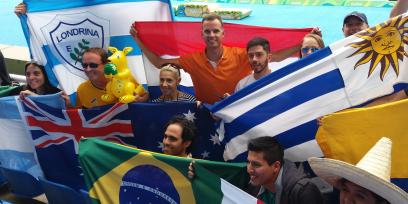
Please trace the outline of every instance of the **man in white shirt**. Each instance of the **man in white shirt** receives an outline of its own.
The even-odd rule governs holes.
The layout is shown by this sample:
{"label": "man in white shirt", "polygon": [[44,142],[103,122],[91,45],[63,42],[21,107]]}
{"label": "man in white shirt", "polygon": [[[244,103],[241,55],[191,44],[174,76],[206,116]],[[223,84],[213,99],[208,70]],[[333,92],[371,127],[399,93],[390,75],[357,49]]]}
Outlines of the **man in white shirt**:
{"label": "man in white shirt", "polygon": [[257,37],[250,40],[247,44],[247,54],[250,65],[253,73],[247,76],[240,80],[236,86],[235,91],[236,92],[257,80],[271,73],[271,69],[268,67],[268,63],[272,60],[272,55],[270,51],[270,46],[269,41],[263,38]]}

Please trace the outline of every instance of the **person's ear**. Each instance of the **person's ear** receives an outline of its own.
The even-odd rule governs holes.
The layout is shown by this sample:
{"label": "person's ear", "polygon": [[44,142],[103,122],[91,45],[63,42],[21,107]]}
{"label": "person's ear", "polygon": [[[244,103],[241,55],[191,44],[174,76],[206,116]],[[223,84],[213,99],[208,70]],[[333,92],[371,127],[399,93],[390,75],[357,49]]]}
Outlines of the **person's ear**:
{"label": "person's ear", "polygon": [[183,143],[185,147],[186,148],[187,148],[191,145],[192,141],[184,141]]}

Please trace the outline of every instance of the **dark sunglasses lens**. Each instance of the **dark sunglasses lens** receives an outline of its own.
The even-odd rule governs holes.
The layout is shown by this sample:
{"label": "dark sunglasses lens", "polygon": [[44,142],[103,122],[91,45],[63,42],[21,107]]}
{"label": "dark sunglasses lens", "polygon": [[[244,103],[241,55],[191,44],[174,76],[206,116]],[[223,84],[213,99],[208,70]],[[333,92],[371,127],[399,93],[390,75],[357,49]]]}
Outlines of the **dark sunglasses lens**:
{"label": "dark sunglasses lens", "polygon": [[98,64],[92,63],[87,64],[89,63],[83,63],[82,66],[84,69],[88,67],[89,66],[91,68],[97,68],[98,66]]}
{"label": "dark sunglasses lens", "polygon": [[315,47],[311,48],[303,48],[301,49],[302,53],[306,54],[307,53],[308,53],[310,49],[312,53],[318,50],[318,48],[313,48]]}

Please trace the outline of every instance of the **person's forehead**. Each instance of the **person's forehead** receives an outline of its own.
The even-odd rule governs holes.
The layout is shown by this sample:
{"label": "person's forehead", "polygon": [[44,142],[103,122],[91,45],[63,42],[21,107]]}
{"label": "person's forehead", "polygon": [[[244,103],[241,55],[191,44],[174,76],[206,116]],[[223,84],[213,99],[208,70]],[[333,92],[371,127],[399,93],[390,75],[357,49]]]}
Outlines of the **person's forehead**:
{"label": "person's forehead", "polygon": [[221,23],[218,19],[215,19],[211,20],[207,20],[203,21],[202,26],[204,27],[202,28],[207,28],[207,29],[211,27],[213,28],[222,29],[223,27]]}
{"label": "person's forehead", "polygon": [[248,152],[248,160],[250,159],[254,161],[262,162],[266,162],[266,160],[264,158],[264,154],[263,152],[249,151]]}
{"label": "person's forehead", "polygon": [[166,133],[170,133],[174,135],[175,136],[180,136],[182,131],[182,126],[181,128],[180,124],[174,123],[172,125],[171,123],[168,127],[167,126]]}
{"label": "person's forehead", "polygon": [[253,46],[248,49],[248,53],[252,53],[265,52],[264,48],[260,45],[257,45]]}

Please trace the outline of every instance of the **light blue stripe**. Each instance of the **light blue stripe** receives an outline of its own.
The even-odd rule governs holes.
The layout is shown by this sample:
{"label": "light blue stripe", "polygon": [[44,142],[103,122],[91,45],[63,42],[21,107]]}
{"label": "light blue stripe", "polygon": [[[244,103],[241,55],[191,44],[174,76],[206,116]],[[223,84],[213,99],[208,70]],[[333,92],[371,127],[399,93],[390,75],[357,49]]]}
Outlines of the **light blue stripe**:
{"label": "light blue stripe", "polygon": [[19,17],[22,28],[26,41],[27,44],[30,50],[30,59],[32,59],[31,49],[30,44],[30,38],[29,29],[27,23],[27,15],[20,15]]}
{"label": "light blue stripe", "polygon": [[257,106],[236,118],[230,123],[225,124],[226,131],[226,141],[228,141],[234,137],[242,134],[246,132],[250,129],[282,113],[315,98],[345,87],[340,73],[338,69],[336,69],[312,79],[266,101]]}
{"label": "light blue stripe", "polygon": [[8,168],[15,169],[26,172],[30,174],[35,177],[44,176],[44,175],[40,167],[35,158],[34,152],[23,152],[12,150],[0,150],[0,162],[4,167]]}
{"label": "light blue stripe", "polygon": [[[7,96],[9,97],[4,97],[0,98],[0,110],[3,110],[1,111],[0,112],[0,118],[5,119],[21,119],[21,117],[16,104],[15,100],[15,96]],[[6,110],[8,111],[5,111]]]}
{"label": "light blue stripe", "polygon": [[[97,5],[106,4],[122,3],[137,2],[141,2],[158,1],[169,4],[170,6],[170,1],[168,0],[57,0],[44,0],[40,1],[36,0],[24,0],[23,3],[24,1],[27,5],[28,10],[29,8],[29,12],[39,12],[55,10],[63,9],[67,9],[81,7]],[[144,12],[142,11],[134,11],[137,12]]]}
{"label": "light blue stripe", "polygon": [[142,53],[139,47],[130,35],[126,35],[124,36],[111,36],[110,39],[110,44],[108,45],[115,47],[120,50],[123,50],[124,47],[131,47],[134,49],[126,56],[130,56],[141,55]]}
{"label": "light blue stripe", "polygon": [[332,54],[332,53],[329,47],[319,50],[305,58],[301,59],[286,66],[258,80],[244,88],[236,93],[216,104],[212,106],[208,106],[211,112],[216,112],[223,108],[244,97],[251,93],[256,91],[263,87],[280,79],[287,75],[292,73],[320,60]]}
{"label": "light blue stripe", "polygon": [[42,47],[43,53],[45,54],[47,61],[47,65],[46,63],[45,68],[47,75],[47,76],[50,82],[53,86],[57,87],[59,83],[57,79],[57,78],[52,70],[56,65],[60,64],[59,60],[53,55],[48,45]]}

